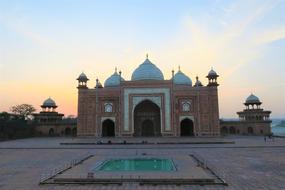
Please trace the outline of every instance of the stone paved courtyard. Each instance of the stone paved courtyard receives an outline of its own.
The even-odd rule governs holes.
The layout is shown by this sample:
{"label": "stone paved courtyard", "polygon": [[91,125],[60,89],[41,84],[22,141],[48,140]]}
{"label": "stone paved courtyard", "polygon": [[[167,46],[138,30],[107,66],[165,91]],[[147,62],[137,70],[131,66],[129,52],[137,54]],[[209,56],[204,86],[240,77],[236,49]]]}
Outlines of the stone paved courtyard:
{"label": "stone paved courtyard", "polygon": [[[47,190],[58,189],[62,190],[73,189],[139,189],[225,189],[233,190],[252,189],[285,189],[285,139],[276,138],[274,142],[264,142],[262,137],[227,137],[226,140],[236,141],[236,144],[173,144],[169,145],[165,144],[141,145],[60,145],[61,142],[68,142],[73,139],[63,138],[35,138],[3,142],[0,143],[0,189],[7,190],[21,189],[22,190],[40,189]],[[149,154],[172,155],[187,155],[194,151],[201,156],[223,176],[229,186],[213,185],[202,186],[196,185],[183,185],[179,186],[173,185],[161,185],[155,186],[147,185],[141,186],[134,183],[128,183],[121,186],[115,185],[39,185],[41,174],[46,173],[57,167],[69,162],[71,160],[87,153],[91,153],[95,155],[102,156],[115,157],[119,155],[132,156],[145,153]]]}

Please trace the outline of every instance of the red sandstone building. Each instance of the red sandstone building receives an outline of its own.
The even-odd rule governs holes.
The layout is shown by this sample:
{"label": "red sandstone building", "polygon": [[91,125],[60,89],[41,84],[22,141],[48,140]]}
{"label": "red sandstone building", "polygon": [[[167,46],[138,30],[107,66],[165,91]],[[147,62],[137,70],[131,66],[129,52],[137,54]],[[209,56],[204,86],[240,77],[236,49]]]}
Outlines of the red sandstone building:
{"label": "red sandstone building", "polygon": [[227,134],[248,135],[267,135],[271,134],[271,122],[272,122],[270,118],[271,111],[267,111],[263,109],[260,107],[262,103],[257,96],[256,96],[252,94],[250,96],[249,95],[244,103],[246,107],[243,111],[237,112],[238,116],[239,116],[239,120],[221,120],[220,124],[221,126],[221,132],[223,135]]}
{"label": "red sandstone building", "polygon": [[168,80],[164,79],[163,72],[147,58],[132,74],[131,80],[124,80],[120,72],[117,71],[106,80],[103,87],[97,79],[95,88],[87,88],[88,77],[83,73],[78,77],[78,108],[77,131],[77,136],[88,136],[103,137],[107,136],[126,137],[155,136],[216,136],[220,134],[217,82],[218,75],[213,69],[207,74],[208,84],[204,87],[197,77],[193,86],[191,79],[180,70],[175,75],[172,71],[172,78]]}
{"label": "red sandstone building", "polygon": [[50,98],[49,98],[45,100],[41,106],[42,110],[41,112],[33,114],[34,118],[34,120],[33,121],[36,127],[35,128],[37,135],[41,135],[58,136],[67,135],[65,136],[71,135],[75,136],[77,132],[75,131],[77,130],[76,125],[76,119],[68,118],[63,118],[64,114],[58,113],[56,110],[57,106],[55,102],[55,101]]}

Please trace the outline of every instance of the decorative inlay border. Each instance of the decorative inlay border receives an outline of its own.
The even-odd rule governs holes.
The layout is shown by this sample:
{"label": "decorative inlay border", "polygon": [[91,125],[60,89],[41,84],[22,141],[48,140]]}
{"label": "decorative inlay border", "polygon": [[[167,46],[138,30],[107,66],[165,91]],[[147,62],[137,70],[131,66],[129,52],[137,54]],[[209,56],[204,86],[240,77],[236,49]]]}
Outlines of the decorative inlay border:
{"label": "decorative inlay border", "polygon": [[109,119],[112,120],[116,125],[116,121],[115,117],[101,117],[101,126],[102,124],[106,119]]}
{"label": "decorative inlay border", "polygon": [[128,88],[124,89],[124,90],[124,127],[124,131],[130,131],[129,120],[129,112],[133,113],[135,106],[136,105],[143,100],[139,97],[141,96],[134,97],[132,97],[137,99],[130,101],[133,102],[133,105],[130,109],[129,104],[129,95],[132,94],[132,95],[139,94],[150,94],[147,96],[142,97],[145,99],[149,99],[151,100],[161,108],[162,106],[161,96],[156,96],[157,93],[164,94],[165,99],[164,104],[165,124],[165,128],[166,132],[171,130],[171,125],[170,119],[171,121],[171,116],[170,111],[171,113],[170,100],[170,89],[168,88]]}

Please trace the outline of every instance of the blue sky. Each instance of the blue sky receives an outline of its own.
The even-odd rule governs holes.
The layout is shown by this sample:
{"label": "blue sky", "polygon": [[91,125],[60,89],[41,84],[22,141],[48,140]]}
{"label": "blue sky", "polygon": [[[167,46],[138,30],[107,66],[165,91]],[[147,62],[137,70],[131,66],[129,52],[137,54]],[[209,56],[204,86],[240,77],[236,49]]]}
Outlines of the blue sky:
{"label": "blue sky", "polygon": [[85,0],[29,1],[21,0],[15,1],[11,0],[7,1],[0,0],[0,111],[8,110],[11,105],[22,103],[31,103],[38,109],[43,100],[50,96],[59,104],[59,111],[69,114],[76,114],[76,103],[77,96],[75,78],[83,71],[91,78],[90,86],[94,86],[97,76],[103,84],[107,77],[111,75],[116,67],[122,70],[125,79],[130,79],[131,73],[144,59],[147,52],[152,61],[162,70],[166,78],[170,78],[172,68],[177,70],[178,66],[194,81],[197,74],[201,81],[206,84],[205,76],[212,66],[220,75],[219,99],[221,117],[236,117],[236,111],[243,109],[242,103],[251,92],[257,95],[264,102],[263,107],[273,111],[273,117],[285,117],[284,107],[285,93],[285,4],[284,0],[278,0],[264,1],[260,0],[244,1],[197,0],[193,1],[155,0],[132,0],[127,1],[109,0],[105,1]]}

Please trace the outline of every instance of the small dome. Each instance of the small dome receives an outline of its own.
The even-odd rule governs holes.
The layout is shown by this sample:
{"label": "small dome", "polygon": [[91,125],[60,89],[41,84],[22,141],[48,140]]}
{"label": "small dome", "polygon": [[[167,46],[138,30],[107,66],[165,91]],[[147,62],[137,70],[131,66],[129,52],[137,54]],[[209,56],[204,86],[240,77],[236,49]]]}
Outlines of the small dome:
{"label": "small dome", "polygon": [[97,88],[103,88],[102,84],[99,82]]}
{"label": "small dome", "polygon": [[96,85],[95,88],[103,88],[102,84],[101,83],[97,77],[96,81]]}
{"label": "small dome", "polygon": [[173,80],[174,84],[188,85],[192,86],[192,82],[191,79],[182,72],[179,70],[174,76],[172,80]]}
{"label": "small dome", "polygon": [[56,105],[55,101],[50,98],[49,98],[44,101],[42,106],[40,107],[53,107],[54,108],[58,106]]}
{"label": "small dome", "polygon": [[89,80],[85,74],[85,73],[82,72],[77,79],[78,81],[82,81],[85,82]]}
{"label": "small dome", "polygon": [[112,75],[105,81],[104,86],[106,87],[110,87],[119,86],[122,80],[123,81],[125,80],[117,73],[117,69],[116,69],[113,75]]}
{"label": "small dome", "polygon": [[209,71],[208,76],[218,76],[218,75],[213,69],[213,68]]}
{"label": "small dome", "polygon": [[135,70],[132,74],[131,80],[135,81],[140,80],[164,80],[164,78],[163,74],[159,68],[151,62],[150,61],[147,57],[146,60],[136,69]]}
{"label": "small dome", "polygon": [[256,104],[257,102],[257,104],[261,103],[258,97],[252,94],[249,96],[247,97],[249,98],[247,98],[245,103],[248,104]]}
{"label": "small dome", "polygon": [[201,86],[203,86],[201,82],[198,77],[197,75],[196,77],[196,81],[194,86],[196,87]]}

